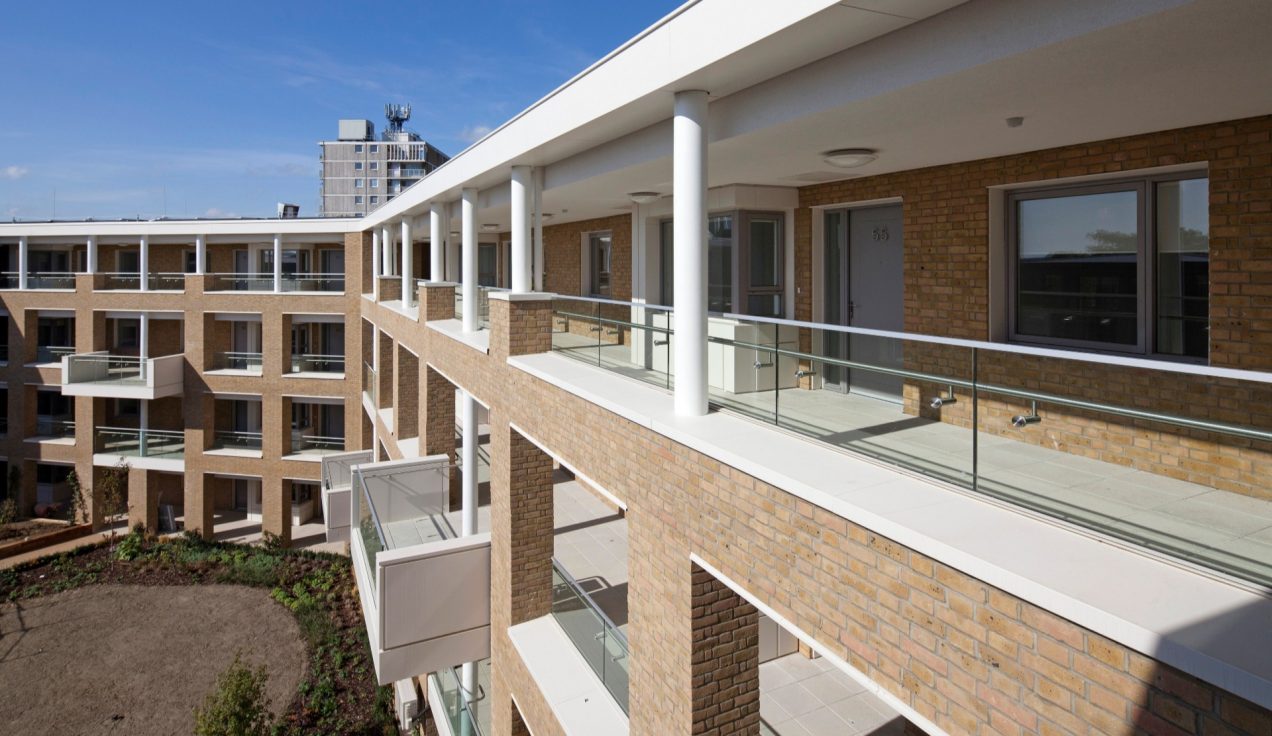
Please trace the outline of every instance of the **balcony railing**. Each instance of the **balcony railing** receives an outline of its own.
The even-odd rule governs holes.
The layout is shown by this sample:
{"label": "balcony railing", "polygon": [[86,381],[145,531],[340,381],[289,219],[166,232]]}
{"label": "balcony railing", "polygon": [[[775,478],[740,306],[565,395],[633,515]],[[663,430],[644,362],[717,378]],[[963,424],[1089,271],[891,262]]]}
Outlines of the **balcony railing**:
{"label": "balcony railing", "polygon": [[[1250,507],[1272,519],[1272,502],[1264,500],[1272,468],[1272,374],[1142,359],[728,314],[712,314],[708,331],[708,387],[711,406],[773,425],[848,452],[1096,532],[1130,548],[1171,557],[1265,587],[1272,587],[1272,557],[1238,531]],[[554,300],[553,351],[668,389],[675,383],[673,315],[664,307],[562,297]],[[1179,500],[1206,494],[1206,513],[1192,513]]]}
{"label": "balcony railing", "polygon": [[148,360],[135,356],[121,356],[104,353],[71,354],[68,364],[68,369],[63,383],[105,383],[145,385],[147,377]]}
{"label": "balcony railing", "polygon": [[292,372],[299,373],[343,373],[345,369],[345,357],[340,355],[306,354],[293,354],[291,360]]}
{"label": "balcony railing", "polygon": [[490,720],[490,704],[486,692],[478,684],[476,692],[468,693],[463,686],[459,668],[444,668],[434,675],[441,701],[434,713],[445,720],[450,728],[450,732],[456,736],[464,735],[481,736],[485,733],[483,725],[489,726]]}
{"label": "balcony railing", "polygon": [[352,467],[357,464],[371,462],[372,454],[370,450],[346,453],[342,458],[324,457],[322,464],[322,478],[323,488],[327,490],[352,487]]}
{"label": "balcony railing", "polygon": [[18,289],[20,286],[20,275],[16,272],[0,272],[0,289]]}
{"label": "balcony railing", "polygon": [[74,437],[75,429],[75,420],[61,417],[38,415],[36,423],[36,435],[40,437],[60,439]]}
{"label": "balcony railing", "polygon": [[292,452],[298,454],[326,454],[344,452],[345,438],[315,435],[301,435],[293,440]]}
{"label": "balcony railing", "polygon": [[64,356],[75,354],[75,346],[37,346],[35,361],[38,364],[44,364],[59,363]]}
{"label": "balcony railing", "polygon": [[345,287],[345,275],[341,273],[284,273],[281,278],[280,287],[282,291],[289,292],[294,291],[317,292],[343,292]]}
{"label": "balcony railing", "polygon": [[374,584],[376,559],[379,552],[458,537],[446,515],[444,486],[438,479],[445,479],[445,468],[434,464],[402,469],[386,476],[378,473],[371,476],[361,468],[353,472],[355,515],[370,571],[369,580]]}
{"label": "balcony railing", "polygon": [[559,563],[554,558],[552,578],[553,584],[552,615],[626,714],[629,710],[629,658],[630,650],[626,637]]}
{"label": "balcony railing", "polygon": [[66,289],[73,290],[75,286],[75,274],[71,272],[32,272],[28,274],[27,285],[29,289]]}
{"label": "balcony railing", "polygon": [[129,290],[133,291],[140,290],[141,280],[141,274],[134,272],[98,272],[97,277],[97,288],[101,290]]}
{"label": "balcony railing", "polygon": [[186,273],[170,272],[168,273],[152,273],[147,276],[147,289],[155,291],[184,291]]}
{"label": "balcony railing", "polygon": [[184,435],[183,431],[109,427],[97,427],[95,431],[97,448],[96,452],[107,454],[136,457],[182,459],[184,455]]}
{"label": "balcony railing", "polygon": [[261,373],[263,364],[263,354],[258,352],[249,352],[229,351],[217,353],[214,365],[221,370],[232,370]]}
{"label": "balcony railing", "polygon": [[210,291],[249,291],[270,292],[274,291],[274,279],[272,273],[260,273],[242,272],[240,273],[213,273],[207,275],[205,290]]}
{"label": "balcony railing", "polygon": [[[282,273],[277,288],[283,292],[327,292],[336,293],[343,292],[345,287],[345,275],[341,273]],[[246,291],[273,292],[275,288],[274,273],[233,272],[208,274],[207,291]]]}
{"label": "balcony railing", "polygon": [[[510,288],[479,286],[477,293],[478,329],[490,329],[489,310],[489,294],[496,292],[508,292]],[[455,318],[463,321],[463,293],[462,288],[457,286],[454,291],[455,299]]]}
{"label": "balcony railing", "polygon": [[213,449],[230,450],[260,450],[262,447],[263,433],[259,431],[239,431],[219,430],[214,433],[214,440]]}

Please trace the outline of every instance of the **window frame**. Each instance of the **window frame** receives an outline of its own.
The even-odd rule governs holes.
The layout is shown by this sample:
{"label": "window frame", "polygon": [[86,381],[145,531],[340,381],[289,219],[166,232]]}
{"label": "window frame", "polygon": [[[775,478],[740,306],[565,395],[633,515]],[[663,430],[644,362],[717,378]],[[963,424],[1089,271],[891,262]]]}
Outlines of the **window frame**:
{"label": "window frame", "polygon": [[[614,291],[613,250],[613,230],[599,230],[586,233],[589,265],[588,285],[589,297],[612,299]],[[597,253],[598,241],[603,238],[607,240],[605,247],[609,267],[606,272],[608,293],[602,293],[598,287],[600,274]]]}
{"label": "window frame", "polygon": [[[1055,347],[1195,364],[1209,364],[1209,344],[1206,357],[1157,353],[1158,306],[1156,277],[1157,249],[1157,185],[1164,183],[1210,178],[1208,167],[1157,174],[1120,177],[1113,179],[1035,186],[1007,191],[1004,204],[1005,217],[1007,332],[1008,342],[1049,347]],[[1019,202],[1127,191],[1135,191],[1137,196],[1136,293],[1136,344],[1125,345],[1097,341],[1021,334],[1017,331],[1019,312]]]}

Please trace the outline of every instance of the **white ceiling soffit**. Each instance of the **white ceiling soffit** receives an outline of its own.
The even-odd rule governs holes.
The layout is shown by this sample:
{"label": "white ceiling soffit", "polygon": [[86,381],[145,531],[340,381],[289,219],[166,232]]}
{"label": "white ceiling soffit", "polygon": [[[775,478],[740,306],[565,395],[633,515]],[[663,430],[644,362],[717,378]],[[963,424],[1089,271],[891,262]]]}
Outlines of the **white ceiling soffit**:
{"label": "white ceiling soffit", "polygon": [[[1264,0],[1147,0],[1114,4],[1096,0],[1074,0],[1061,4],[1044,0],[974,1],[711,103],[709,184],[714,187],[737,183],[793,186],[905,170],[1272,112],[1272,85],[1266,84],[1266,71],[1272,63],[1272,46],[1263,38],[1272,23],[1272,4]],[[631,210],[625,192],[647,189],[671,194],[671,120],[664,121],[547,167],[544,211],[570,210],[565,221]],[[859,146],[879,149],[879,159],[864,167],[836,173],[820,159],[823,150]],[[1005,117],[1024,115],[1023,127],[1007,129]]]}
{"label": "white ceiling soffit", "polygon": [[364,218],[365,227],[400,218],[405,213],[415,214],[432,199],[456,199],[461,187],[487,188],[505,179],[512,163],[544,165],[669,118],[674,90],[706,89],[714,96],[721,97],[960,4],[964,0],[911,0],[838,3],[827,0],[702,0],[688,3],[459,154],[398,197]]}

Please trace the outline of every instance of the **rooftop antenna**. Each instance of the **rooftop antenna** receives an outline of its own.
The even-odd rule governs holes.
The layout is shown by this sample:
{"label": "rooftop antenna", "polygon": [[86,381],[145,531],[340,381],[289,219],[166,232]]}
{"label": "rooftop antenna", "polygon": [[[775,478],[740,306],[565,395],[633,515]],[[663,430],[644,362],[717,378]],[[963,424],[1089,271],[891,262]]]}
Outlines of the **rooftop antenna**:
{"label": "rooftop antenna", "polygon": [[391,134],[400,134],[403,130],[403,124],[410,119],[411,113],[411,104],[385,104],[385,115],[388,122],[388,128],[387,132]]}

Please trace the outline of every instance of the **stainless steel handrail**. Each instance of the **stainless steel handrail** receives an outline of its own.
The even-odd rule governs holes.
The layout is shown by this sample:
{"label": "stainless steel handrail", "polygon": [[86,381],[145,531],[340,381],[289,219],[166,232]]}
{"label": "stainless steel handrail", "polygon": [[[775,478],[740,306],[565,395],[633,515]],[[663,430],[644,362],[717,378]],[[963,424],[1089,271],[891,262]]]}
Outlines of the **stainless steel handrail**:
{"label": "stainless steel handrail", "polygon": [[569,588],[585,602],[591,611],[598,615],[604,625],[613,632],[616,638],[627,652],[630,653],[630,647],[626,636],[585,591],[578,584],[576,580],[567,572],[562,564],[553,556],[552,561],[553,569],[560,575]]}

